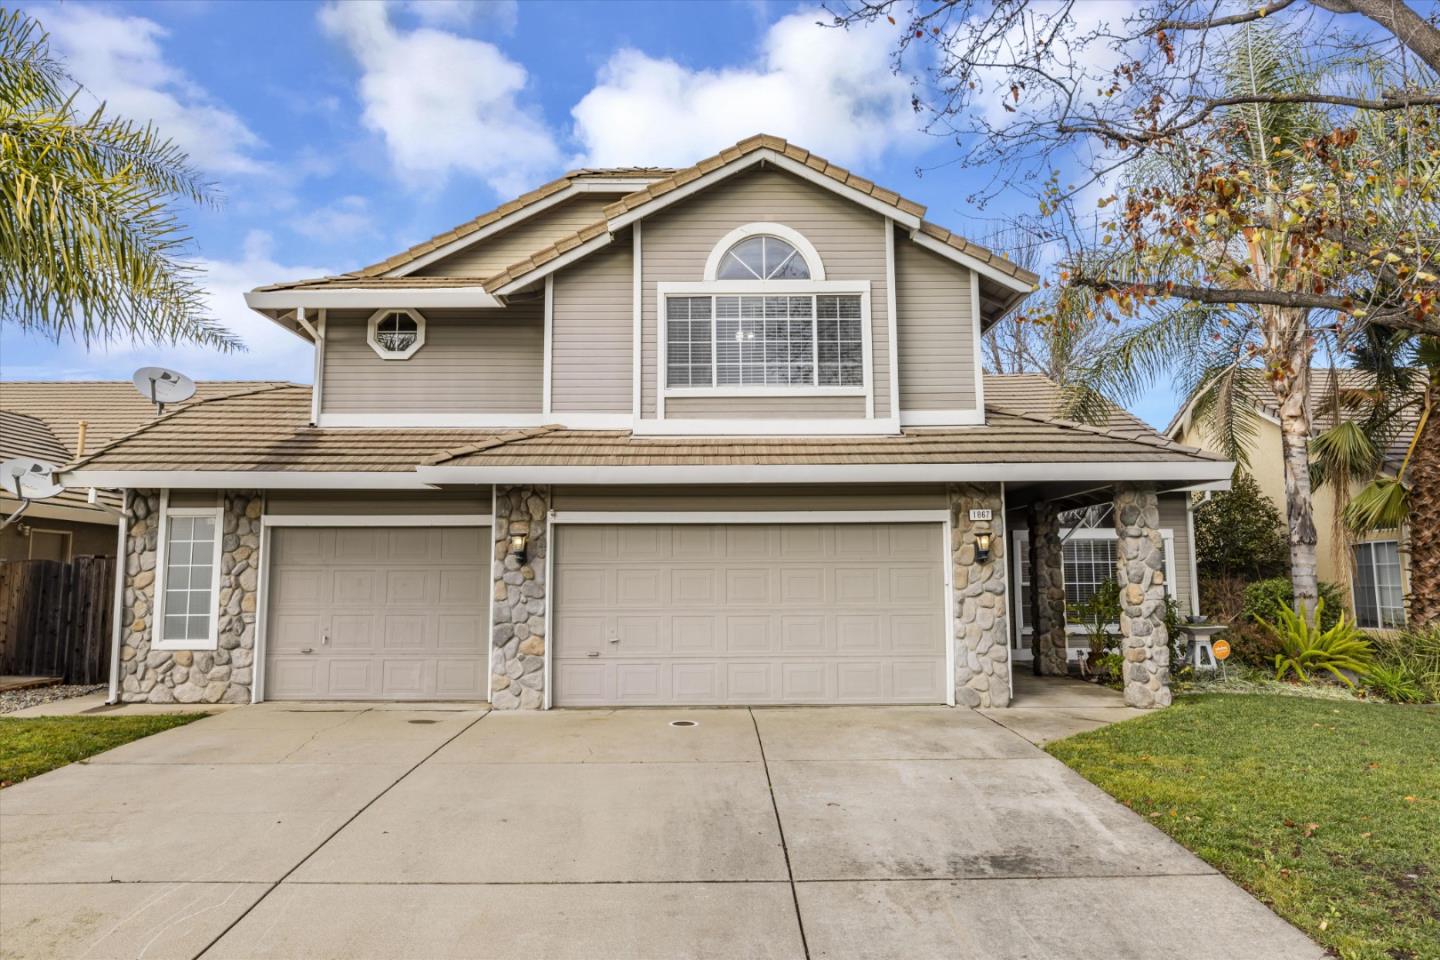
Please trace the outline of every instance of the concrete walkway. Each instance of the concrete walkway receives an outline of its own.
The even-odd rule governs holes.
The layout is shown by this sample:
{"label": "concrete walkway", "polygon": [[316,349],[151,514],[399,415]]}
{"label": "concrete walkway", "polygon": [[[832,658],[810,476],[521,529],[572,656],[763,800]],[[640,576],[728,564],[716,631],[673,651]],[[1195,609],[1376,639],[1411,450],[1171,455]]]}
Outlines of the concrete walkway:
{"label": "concrete walkway", "polygon": [[297,958],[468,957],[1105,958],[1319,958],[1319,948],[1147,823],[986,714],[946,708],[815,708],[575,711],[515,715],[452,706],[266,705],[202,719],[0,792],[0,954],[6,958],[117,957]]}
{"label": "concrete walkway", "polygon": [[1037,746],[1124,720],[1143,716],[1147,711],[1126,707],[1120,692],[1087,681],[1062,677],[1038,677],[1028,672],[1017,672],[1013,678],[1014,698],[1012,706],[1001,709],[986,709],[979,712]]}

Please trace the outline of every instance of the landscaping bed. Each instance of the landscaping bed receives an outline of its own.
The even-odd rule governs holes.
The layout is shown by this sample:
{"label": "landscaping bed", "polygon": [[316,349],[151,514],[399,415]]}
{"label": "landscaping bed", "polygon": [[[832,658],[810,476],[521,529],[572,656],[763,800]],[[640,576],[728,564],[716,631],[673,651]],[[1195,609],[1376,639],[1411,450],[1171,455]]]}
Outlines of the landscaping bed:
{"label": "landscaping bed", "polygon": [[141,738],[192,722],[206,715],[203,713],[113,717],[77,717],[0,718],[0,789],[7,786]]}
{"label": "landscaping bed", "polygon": [[1383,960],[1436,960],[1440,949],[1440,708],[1256,695],[1203,694],[1179,697],[1171,709],[1049,744],[1046,750],[1152,822],[1319,942],[1344,957]]}

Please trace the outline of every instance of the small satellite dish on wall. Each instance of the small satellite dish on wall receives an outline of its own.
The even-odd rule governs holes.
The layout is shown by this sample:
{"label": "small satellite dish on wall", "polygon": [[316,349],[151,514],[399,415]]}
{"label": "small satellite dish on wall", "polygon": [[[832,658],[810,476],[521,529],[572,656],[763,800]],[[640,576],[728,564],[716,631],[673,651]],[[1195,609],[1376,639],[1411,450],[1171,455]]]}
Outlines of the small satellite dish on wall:
{"label": "small satellite dish on wall", "polygon": [[165,404],[182,402],[192,397],[196,391],[196,386],[193,380],[184,374],[164,367],[141,367],[133,376],[132,381],[140,393],[156,405],[157,413],[163,413]]}
{"label": "small satellite dish on wall", "polygon": [[56,468],[51,464],[24,457],[17,457],[0,463],[0,485],[7,494],[22,500],[38,500],[51,498],[62,492],[63,488],[54,478]]}

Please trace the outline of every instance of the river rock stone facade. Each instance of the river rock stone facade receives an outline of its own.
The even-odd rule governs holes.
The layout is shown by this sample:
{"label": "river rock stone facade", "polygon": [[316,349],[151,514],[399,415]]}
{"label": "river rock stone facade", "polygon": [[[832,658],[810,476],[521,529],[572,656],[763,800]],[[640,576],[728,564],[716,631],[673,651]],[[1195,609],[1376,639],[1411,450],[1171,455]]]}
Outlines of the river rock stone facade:
{"label": "river rock stone facade", "polygon": [[1032,591],[1029,615],[1032,622],[1032,647],[1036,672],[1041,675],[1064,676],[1068,673],[1065,598],[1063,567],[1063,547],[1060,535],[1060,518],[1053,504],[1041,500],[1028,509],[1030,563]]}
{"label": "river rock stone facade", "polygon": [[1165,707],[1171,703],[1169,684],[1169,640],[1164,622],[1165,603],[1164,544],[1159,529],[1159,504],[1153,485],[1117,484],[1114,495],[1114,521],[1117,534],[1117,580],[1120,588],[1122,649],[1124,656],[1124,698],[1127,705],[1140,708]]}
{"label": "river rock stone facade", "polygon": [[159,492],[131,491],[125,566],[124,615],[120,656],[120,700],[127,702],[174,703],[249,703],[253,679],[263,497],[255,492],[228,492],[223,495],[221,572],[218,602],[217,648],[213,650],[153,650],[157,549],[159,534]]}
{"label": "river rock stone facade", "polygon": [[[1010,701],[1008,602],[1003,498],[1000,487],[965,484],[950,486],[948,494],[952,534],[951,548],[955,619],[955,680],[957,705],[973,707],[1003,707]],[[980,563],[976,551],[976,535],[985,532],[991,533],[990,559]],[[969,520],[971,509],[990,509],[993,520]]]}
{"label": "river rock stone facade", "polygon": [[[550,500],[549,487],[515,486],[497,488],[495,498],[493,572],[493,610],[491,662],[491,705],[498,709],[540,709],[544,703],[544,664],[547,651],[546,596],[546,558],[548,554],[548,516]],[[512,535],[527,536],[526,558],[523,564],[510,554],[509,540]]]}

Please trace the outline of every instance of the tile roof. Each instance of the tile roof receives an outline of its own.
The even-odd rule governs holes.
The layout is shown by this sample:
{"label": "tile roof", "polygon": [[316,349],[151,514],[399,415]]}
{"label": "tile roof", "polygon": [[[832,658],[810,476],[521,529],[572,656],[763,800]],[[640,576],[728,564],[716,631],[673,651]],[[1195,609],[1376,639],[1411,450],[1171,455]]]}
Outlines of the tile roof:
{"label": "tile roof", "polygon": [[[36,418],[7,410],[0,410],[0,462],[17,457],[25,457],[58,466],[70,459],[70,452],[54,435],[47,424]],[[44,503],[90,509],[87,491],[76,489],[68,489],[52,498],[48,498]],[[112,494],[102,494],[106,501],[118,505],[119,498]]]}
{"label": "tile roof", "polygon": [[671,168],[645,167],[623,167],[619,168],[584,168],[570,171],[558,178],[523,194],[452,229],[444,232],[377,263],[362,268],[350,275],[369,277],[379,276],[432,252],[566,189],[578,180],[631,179],[666,177],[676,172]]}
{"label": "tile roof", "polygon": [[[107,381],[0,381],[0,409],[28,416],[44,423],[67,452],[67,458],[75,453],[79,422],[87,423],[87,450],[92,451],[137,429],[155,417],[155,405],[140,395],[129,380]],[[281,381],[240,381],[215,380],[198,382],[195,397],[185,403],[169,405],[166,411],[172,411],[197,402],[249,390],[260,384],[278,385]]]}
{"label": "tile roof", "polygon": [[[1368,372],[1347,368],[1330,368],[1312,367],[1309,399],[1313,430],[1318,434],[1335,426],[1337,415],[1343,420],[1356,419],[1356,412],[1345,403],[1345,393],[1371,390],[1374,384],[1374,376]],[[1254,409],[1267,416],[1278,419],[1279,407],[1261,369],[1242,370]],[[1386,460],[1396,469],[1401,463],[1419,421],[1419,406],[1412,404],[1402,412],[1401,426],[1390,442],[1386,452]],[[1176,434],[1194,399],[1192,394],[1163,431],[1167,436]],[[1333,402],[1338,389],[1341,408],[1337,411]]]}
{"label": "tile roof", "polygon": [[[1056,382],[1039,373],[998,375],[986,374],[984,378],[985,397],[987,408],[1000,407],[1053,419],[1063,419],[1064,399],[1062,390]],[[1107,404],[1108,413],[1104,426],[1115,428],[1133,428],[1154,432],[1148,425],[1127,410],[1115,404]]]}
{"label": "tile roof", "polygon": [[[390,280],[374,287],[459,287],[482,286],[491,293],[584,243],[609,233],[609,220],[647,205],[701,177],[760,150],[770,150],[911,216],[923,218],[927,208],[779,137],[759,133],[683,169],[639,167],[576,170],[543,185],[476,218],[380,262],[349,273],[257,287],[259,292],[326,287],[369,288],[375,279]],[[478,231],[568,188],[577,179],[655,179],[652,183],[604,207],[605,218],[548,244],[489,277],[418,277],[382,278],[386,273]],[[1040,277],[1000,255],[941,226],[921,220],[921,232],[1012,277],[1033,285]]]}
{"label": "tile roof", "polygon": [[[492,293],[569,250],[609,231],[608,221],[623,214],[639,209],[699,178],[760,150],[769,150],[783,155],[843,185],[857,190],[914,217],[923,217],[926,211],[924,206],[857,175],[779,137],[761,134],[752,137],[626,196],[604,208],[606,218],[539,250],[485,281],[485,288]],[[927,234],[1016,278],[1032,284],[1038,282],[1038,276],[986,248],[968,241],[946,229],[922,220],[921,229]]]}
{"label": "tile roof", "polygon": [[[1132,418],[1102,427],[1073,424],[1024,410],[992,407],[985,427],[911,429],[895,436],[827,437],[634,437],[627,431],[571,430],[555,426],[524,429],[418,429],[315,428],[309,425],[309,388],[287,385],[260,385],[247,392],[191,405],[150,422],[129,437],[91,454],[68,468],[95,471],[283,471],[409,472],[420,465],[533,464],[853,464],[1160,461],[1222,460],[1165,439]],[[1027,381],[1009,400],[1042,396],[1041,386]]]}

